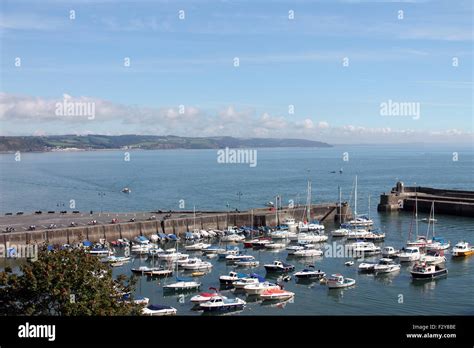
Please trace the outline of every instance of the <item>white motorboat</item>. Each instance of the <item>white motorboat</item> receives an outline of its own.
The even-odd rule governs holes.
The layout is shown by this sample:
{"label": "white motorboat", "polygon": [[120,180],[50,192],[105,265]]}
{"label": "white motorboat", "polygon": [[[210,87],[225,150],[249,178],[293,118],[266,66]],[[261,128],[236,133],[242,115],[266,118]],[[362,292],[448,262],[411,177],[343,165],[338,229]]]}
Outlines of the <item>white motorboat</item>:
{"label": "white motorboat", "polygon": [[177,311],[174,307],[163,305],[150,305],[144,308],[143,307],[142,313],[143,315],[156,316],[161,316],[176,315]]}
{"label": "white motorboat", "polygon": [[387,258],[393,258],[398,256],[399,250],[396,250],[394,247],[390,246],[385,246],[382,250],[382,257]]}
{"label": "white motorboat", "polygon": [[293,274],[297,279],[318,279],[323,278],[326,274],[320,270],[315,270],[313,265],[309,265],[308,268],[306,268],[301,271],[297,272]]}
{"label": "white motorboat", "polygon": [[400,262],[410,262],[417,261],[420,259],[421,255],[419,247],[408,247],[403,249],[399,252],[398,257]]}
{"label": "white motorboat", "polygon": [[350,232],[352,230],[350,230],[346,228],[338,228],[340,229],[333,230],[331,233],[332,236],[335,237],[343,237],[347,236]]}
{"label": "white motorboat", "polygon": [[296,246],[293,245],[291,246],[286,247],[287,252],[288,250],[288,255],[294,255],[295,252],[300,250],[304,250],[305,248],[305,247],[300,245],[296,245]]}
{"label": "white motorboat", "polygon": [[283,223],[288,226],[288,227],[290,230],[296,227],[297,225],[297,224],[294,218],[291,218],[289,217],[285,219]]}
{"label": "white motorboat", "polygon": [[265,246],[266,249],[282,249],[286,247],[286,244],[282,243],[267,243]]}
{"label": "white motorboat", "polygon": [[187,245],[183,248],[188,251],[200,251],[207,248],[211,246],[211,244],[204,243],[198,242],[200,243],[190,244],[192,245]]}
{"label": "white motorboat", "polygon": [[355,285],[356,283],[355,279],[349,278],[345,278],[343,275],[339,274],[332,274],[330,278],[327,279],[327,285],[329,289],[346,288]]}
{"label": "white motorboat", "polygon": [[284,263],[284,262],[277,260],[276,260],[271,264],[265,264],[264,267],[265,268],[267,272],[288,272],[294,270],[295,267],[293,265]]}
{"label": "white motorboat", "polygon": [[370,262],[364,262],[359,264],[358,269],[361,272],[370,273],[368,272],[373,272],[375,267],[376,263]]}
{"label": "white motorboat", "polygon": [[395,263],[392,259],[388,258],[383,258],[379,260],[379,261],[374,267],[373,269],[376,274],[386,273],[390,273],[394,272],[399,271],[401,267],[400,264]]}
{"label": "white motorboat", "polygon": [[281,301],[287,300],[294,297],[295,293],[281,289],[267,289],[260,294],[261,299],[265,301],[266,300],[283,300]]}
{"label": "white motorboat", "polygon": [[323,235],[311,233],[300,233],[298,236],[298,242],[299,244],[312,243],[316,243],[323,242],[328,240],[328,236],[327,235]]}
{"label": "white motorboat", "polygon": [[258,284],[260,281],[260,279],[255,277],[246,277],[248,278],[243,278],[233,281],[232,284],[233,285],[235,289],[243,289],[246,287],[244,286]]}
{"label": "white motorboat", "polygon": [[175,262],[177,265],[177,266],[181,267],[185,264],[192,262],[198,262],[202,260],[198,258],[183,258],[175,261]]}
{"label": "white motorboat", "polygon": [[230,234],[223,236],[221,239],[222,242],[240,242],[244,240],[245,240],[245,236],[240,235],[236,234]]}
{"label": "white motorboat", "polygon": [[468,242],[463,241],[459,241],[453,248],[451,252],[451,253],[453,257],[462,257],[472,255],[474,254],[474,247],[470,246]]}
{"label": "white motorboat", "polygon": [[221,275],[219,278],[220,283],[223,284],[232,284],[234,281],[249,277],[249,275],[248,274],[240,273],[232,271],[227,275]]}
{"label": "white motorboat", "polygon": [[276,284],[268,282],[259,282],[259,283],[247,285],[243,288],[247,295],[259,295],[263,293],[264,291],[272,289],[280,289],[280,286]]}
{"label": "white motorboat", "polygon": [[163,289],[166,290],[172,290],[176,291],[187,290],[199,289],[200,285],[202,284],[191,279],[183,278],[177,278],[177,282],[170,284],[164,286]]}
{"label": "white motorboat", "polygon": [[182,265],[182,269],[183,268],[186,270],[203,270],[210,269],[213,267],[212,263],[198,259],[199,260],[192,260]]}
{"label": "white motorboat", "polygon": [[354,261],[351,260],[344,263],[346,264],[344,265],[349,266],[353,266],[354,265]]}
{"label": "white motorboat", "polygon": [[212,246],[210,246],[207,248],[202,249],[202,252],[207,255],[209,255],[221,253],[227,251],[224,248]]}
{"label": "white motorboat", "polygon": [[235,246],[234,247],[226,248],[226,250],[218,253],[218,256],[220,259],[224,258],[224,259],[229,255],[238,255],[240,252],[239,248]]}
{"label": "white motorboat", "polygon": [[216,292],[206,292],[193,296],[190,300],[192,303],[197,304],[206,302],[215,297],[219,296],[225,298],[224,296],[220,295]]}
{"label": "white motorboat", "polygon": [[296,257],[315,257],[323,255],[323,251],[319,249],[309,248],[305,248],[302,250],[298,250],[294,252],[293,256]]}
{"label": "white motorboat", "polygon": [[276,230],[278,231],[274,231],[269,234],[272,239],[287,239],[291,236],[289,235],[295,235],[295,234],[287,230]]}
{"label": "white motorboat", "polygon": [[215,296],[208,301],[200,304],[200,309],[206,312],[216,311],[220,311],[241,310],[246,305],[245,301],[239,298],[229,299],[225,297],[221,296]]}
{"label": "white motorboat", "polygon": [[175,251],[177,250],[173,248],[169,248],[171,249],[167,249],[160,253],[159,253],[156,255],[158,259],[162,260],[171,261],[176,261],[185,258],[189,257],[188,256],[187,254],[183,254],[179,252]]}
{"label": "white motorboat", "polygon": [[419,261],[423,263],[430,264],[434,265],[444,263],[446,262],[446,258],[444,255],[443,251],[432,250],[428,250],[425,254],[421,255]]}
{"label": "white motorboat", "polygon": [[253,260],[241,260],[239,261],[235,261],[234,264],[235,265],[239,267],[258,267],[259,265],[259,261]]}
{"label": "white motorboat", "polygon": [[156,269],[159,269],[155,267],[141,266],[137,268],[132,268],[131,271],[133,273],[142,274],[146,274],[144,273],[149,272]]}
{"label": "white motorboat", "polygon": [[146,243],[148,244],[135,244],[130,248],[130,252],[132,253],[139,254],[148,254],[151,249],[155,247],[154,245],[150,243],[151,244]]}
{"label": "white motorboat", "polygon": [[447,275],[448,271],[446,267],[438,265],[429,265],[425,263],[416,263],[410,272],[414,280],[418,280],[433,279],[442,276]]}
{"label": "white motorboat", "polygon": [[375,244],[371,242],[358,241],[345,245],[345,247],[347,251],[351,251],[354,255],[354,257],[368,254],[371,255],[381,253],[381,248],[376,246]]}
{"label": "white motorboat", "polygon": [[238,261],[251,261],[255,260],[255,257],[251,255],[227,255],[225,258],[226,261],[230,263],[232,263]]}

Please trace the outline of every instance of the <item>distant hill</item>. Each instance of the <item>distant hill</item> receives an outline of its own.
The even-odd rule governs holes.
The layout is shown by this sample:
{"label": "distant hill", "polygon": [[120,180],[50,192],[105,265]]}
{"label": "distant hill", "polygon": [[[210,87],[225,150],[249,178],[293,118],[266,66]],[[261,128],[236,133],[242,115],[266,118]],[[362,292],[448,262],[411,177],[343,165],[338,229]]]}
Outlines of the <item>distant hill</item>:
{"label": "distant hill", "polygon": [[249,138],[219,137],[180,137],[176,136],[130,135],[111,136],[103,135],[87,135],[83,136],[73,135],[59,135],[57,136],[0,136],[0,152],[9,152],[13,151],[32,152],[52,151],[58,149],[62,149],[75,148],[85,150],[116,149],[132,148],[145,149],[215,149],[228,147],[231,148],[251,148],[274,147],[332,147],[329,144],[317,141],[298,139]]}

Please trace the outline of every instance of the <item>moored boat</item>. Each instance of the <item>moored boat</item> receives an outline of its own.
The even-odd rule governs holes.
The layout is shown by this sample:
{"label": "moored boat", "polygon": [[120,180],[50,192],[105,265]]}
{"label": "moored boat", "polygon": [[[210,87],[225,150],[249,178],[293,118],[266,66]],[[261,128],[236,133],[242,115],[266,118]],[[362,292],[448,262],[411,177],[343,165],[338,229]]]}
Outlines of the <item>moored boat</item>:
{"label": "moored boat", "polygon": [[448,271],[446,267],[438,265],[432,265],[420,262],[415,264],[410,272],[412,276],[413,279],[432,279],[447,275]]}
{"label": "moored boat", "polygon": [[165,305],[153,305],[153,304],[143,308],[142,313],[143,315],[156,316],[161,316],[176,315],[177,311],[174,307],[169,306]]}
{"label": "moored boat", "polygon": [[239,310],[243,309],[247,302],[239,298],[230,299],[223,296],[214,296],[210,300],[206,302],[200,303],[199,308],[206,312],[217,311],[224,311]]}
{"label": "moored boat", "polygon": [[267,272],[288,272],[294,270],[294,265],[288,264],[278,260],[277,260],[270,264],[265,264],[264,267],[265,268]]}
{"label": "moored boat", "polygon": [[420,259],[421,255],[419,247],[406,247],[408,248],[404,248],[399,252],[398,257],[400,262],[410,262],[417,261]]}
{"label": "moored boat", "polygon": [[221,275],[219,278],[219,282],[222,284],[231,284],[235,281],[240,279],[245,278],[249,276],[248,274],[240,273],[232,271],[227,275]]}
{"label": "moored boat", "polygon": [[453,257],[461,257],[465,256],[474,255],[474,247],[469,245],[469,243],[464,241],[459,241],[453,248],[451,252]]}
{"label": "moored boat", "polygon": [[267,289],[260,294],[261,299],[265,301],[266,300],[287,300],[294,297],[296,293],[280,289]]}
{"label": "moored boat", "polygon": [[348,287],[355,285],[356,282],[355,279],[350,278],[346,278],[341,274],[332,274],[330,278],[327,279],[327,285],[329,289],[345,288]]}

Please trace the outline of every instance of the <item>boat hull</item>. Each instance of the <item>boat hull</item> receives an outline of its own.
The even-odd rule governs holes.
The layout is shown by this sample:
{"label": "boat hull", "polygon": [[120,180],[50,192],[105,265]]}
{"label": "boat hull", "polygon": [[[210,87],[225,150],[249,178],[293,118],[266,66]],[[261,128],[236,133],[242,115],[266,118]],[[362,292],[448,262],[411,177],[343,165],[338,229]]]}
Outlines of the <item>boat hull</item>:
{"label": "boat hull", "polygon": [[431,273],[411,272],[412,278],[414,279],[418,279],[422,280],[427,279],[434,279],[443,276],[447,275],[448,271],[447,269],[443,269],[432,273]]}

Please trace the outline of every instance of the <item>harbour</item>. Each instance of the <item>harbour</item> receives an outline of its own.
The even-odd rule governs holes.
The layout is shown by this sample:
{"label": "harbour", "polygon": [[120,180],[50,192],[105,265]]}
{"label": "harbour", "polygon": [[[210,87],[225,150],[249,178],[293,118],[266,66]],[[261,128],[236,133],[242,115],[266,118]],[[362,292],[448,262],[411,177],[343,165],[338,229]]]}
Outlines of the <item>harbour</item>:
{"label": "harbour", "polygon": [[[470,217],[438,213],[435,203],[436,235],[450,241],[450,249],[445,251],[447,274],[432,280],[414,281],[411,273],[414,263],[402,262],[398,272],[383,274],[361,272],[358,267],[363,263],[377,263],[382,256],[378,254],[362,258],[346,257],[345,248],[357,240],[332,235],[340,224],[354,219],[354,178],[358,176],[358,199],[357,211],[368,217],[385,236],[382,240],[373,242],[380,250],[389,245],[398,251],[414,238],[413,209],[397,209],[391,212],[378,211],[376,203],[369,204],[368,195],[374,202],[376,195],[400,180],[390,175],[391,165],[403,149],[387,153],[375,163],[361,167],[360,163],[383,152],[362,147],[354,155],[358,161],[346,163],[342,174],[328,169],[341,167],[339,162],[330,159],[342,149],[327,149],[317,152],[294,150],[259,150],[259,173],[256,177],[249,167],[209,167],[210,151],[173,153],[184,160],[183,165],[196,168],[194,174],[181,183],[189,192],[176,195],[180,188],[172,183],[168,190],[162,183],[151,205],[145,196],[157,182],[147,178],[149,171],[143,171],[142,180],[133,182],[116,179],[117,194],[108,183],[101,186],[106,198],[98,195],[92,183],[104,181],[109,173],[97,176],[94,181],[81,179],[81,166],[76,166],[74,184],[67,162],[73,155],[76,163],[98,159],[107,163],[106,168],[114,168],[114,154],[110,152],[62,154],[61,167],[50,160],[49,154],[30,155],[38,173],[49,172],[54,166],[63,179],[48,187],[50,197],[46,200],[15,202],[7,209],[3,195],[1,227],[14,226],[15,232],[1,233],[2,245],[42,242],[57,246],[80,243],[87,239],[91,244],[106,239],[117,258],[124,257],[126,252],[116,241],[126,239],[133,241],[138,235],[149,239],[156,234],[175,235],[179,241],[168,238],[157,240],[157,249],[173,249],[212,265],[211,269],[196,270],[173,267],[151,255],[131,254],[130,260],[117,263],[112,269],[113,276],[132,276],[132,269],[143,267],[170,270],[172,275],[157,277],[139,273],[134,296],[147,298],[149,303],[176,308],[176,315],[203,315],[203,311],[196,310],[191,299],[200,293],[218,291],[220,295],[233,299],[238,298],[247,303],[243,309],[228,314],[233,315],[440,315],[472,315],[473,302],[469,293],[473,278],[473,257],[452,257],[452,247],[461,240],[472,241],[473,223]],[[290,217],[301,223],[307,215],[306,195],[308,176],[312,184],[310,217],[325,227],[316,234],[328,238],[315,246],[322,254],[304,258],[292,256],[286,248],[299,245],[297,240],[274,239],[272,244],[284,244],[274,249],[262,247],[245,247],[254,238],[270,238],[273,229]],[[284,290],[293,293],[294,297],[282,303],[271,303],[222,286],[218,278],[230,272],[255,273],[269,281],[281,284]],[[210,244],[214,248],[238,247],[241,253],[256,260],[246,268],[189,248],[196,243]],[[329,289],[325,282],[300,280],[294,275],[306,269],[324,272],[326,279],[337,273],[355,281],[355,285],[341,289]],[[226,241],[223,235],[204,237],[197,241],[189,237],[196,231],[224,231],[234,227],[241,229],[243,239],[237,242]],[[198,289],[182,293],[164,291],[165,287],[176,283],[176,276],[189,278],[200,284]],[[452,189],[462,182],[463,169],[456,170],[439,168],[438,174]],[[295,268],[287,276],[266,271],[265,266],[278,260]],[[163,164],[170,152],[136,153],[137,167],[148,163],[150,156],[158,156]],[[429,211],[419,208],[419,235],[425,235],[432,226],[422,220],[430,221]],[[11,188],[23,196],[33,179],[11,179]],[[63,199],[75,198],[78,204],[74,210],[57,203],[63,190],[68,192]],[[408,180],[420,182],[432,161],[428,161]],[[265,160],[270,158],[292,164],[284,168],[266,167]],[[180,210],[157,202],[174,200],[178,206],[181,197],[186,200],[186,207]],[[215,179],[196,191],[193,180],[204,181],[211,174]],[[263,203],[277,200],[275,195],[281,196],[282,208],[277,210]],[[165,166],[162,180],[176,175],[170,167]],[[245,189],[237,184],[229,189],[229,176],[238,182],[246,183]],[[339,216],[339,188],[345,212]],[[5,259],[2,264],[16,266],[16,259]],[[121,187],[130,187],[132,192],[128,194],[120,193]],[[413,160],[420,164],[420,154],[414,153]],[[430,184],[443,187],[432,177]],[[305,168],[308,163],[318,164],[309,170]],[[110,208],[128,213],[107,212]],[[220,170],[226,171],[226,177],[219,177]],[[463,191],[470,191],[467,181]],[[33,224],[37,230],[26,230]],[[343,252],[330,254],[335,249]],[[37,182],[43,181],[40,173]],[[291,209],[289,200],[295,204]]]}

